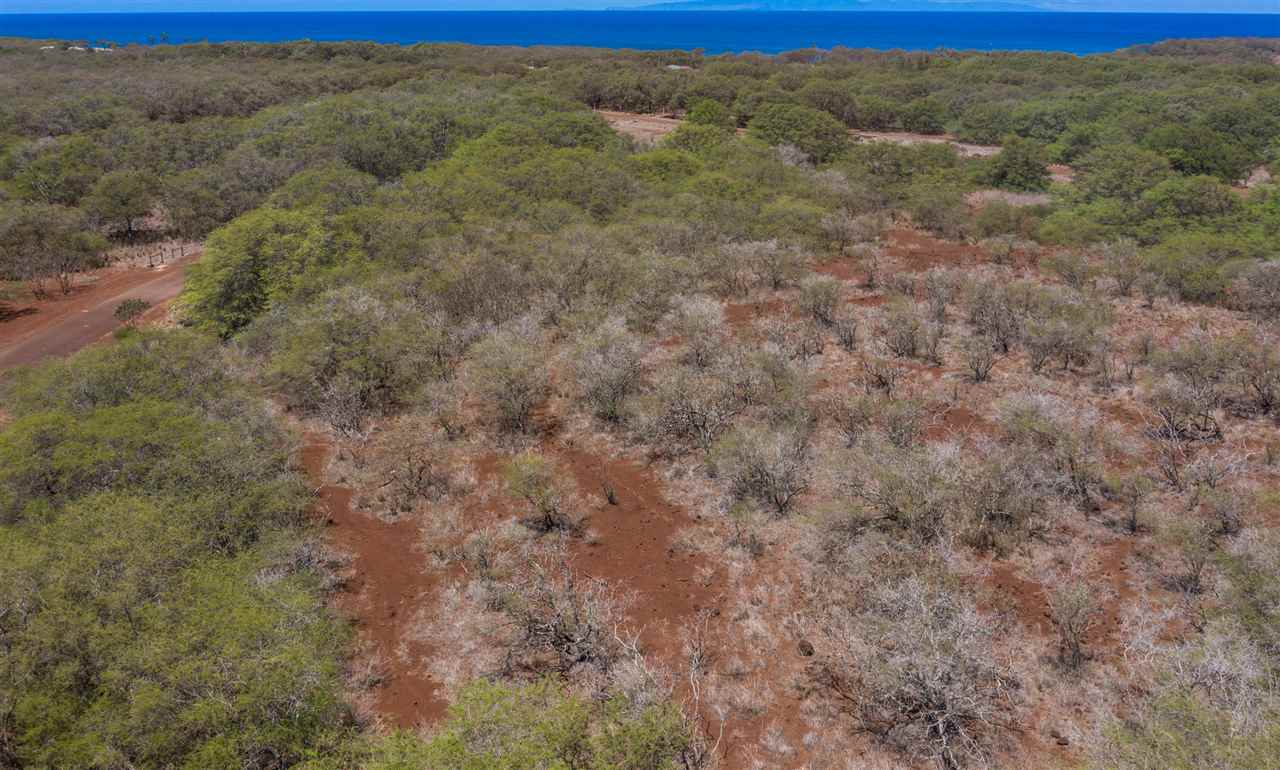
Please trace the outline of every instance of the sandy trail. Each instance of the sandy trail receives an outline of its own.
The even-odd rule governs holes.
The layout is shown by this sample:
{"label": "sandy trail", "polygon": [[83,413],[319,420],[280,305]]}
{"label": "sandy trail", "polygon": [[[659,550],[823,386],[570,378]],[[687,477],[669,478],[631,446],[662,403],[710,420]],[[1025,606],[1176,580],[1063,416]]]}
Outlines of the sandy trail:
{"label": "sandy trail", "polygon": [[152,268],[137,267],[100,270],[95,282],[77,287],[69,296],[34,302],[0,305],[0,370],[36,363],[50,357],[68,355],[102,338],[121,324],[113,315],[118,304],[125,299],[140,298],[155,306],[173,299],[182,289],[187,266],[199,257],[198,253],[170,263]]}
{"label": "sandy trail", "polygon": [[[997,154],[1001,147],[961,142],[949,134],[931,135],[903,132],[850,130],[850,135],[858,141],[887,142],[904,145],[927,144],[951,144],[961,156],[987,157]],[[642,141],[655,141],[674,131],[683,121],[678,118],[662,115],[652,115],[603,110],[596,110],[598,114],[617,131]]]}

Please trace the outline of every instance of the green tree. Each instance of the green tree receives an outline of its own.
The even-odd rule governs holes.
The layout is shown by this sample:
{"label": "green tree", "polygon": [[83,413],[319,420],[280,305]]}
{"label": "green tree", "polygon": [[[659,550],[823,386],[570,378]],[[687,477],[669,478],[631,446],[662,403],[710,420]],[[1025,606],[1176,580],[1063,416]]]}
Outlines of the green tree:
{"label": "green tree", "polygon": [[14,178],[14,186],[20,195],[34,201],[71,206],[76,204],[91,188],[97,177],[101,174],[105,159],[102,149],[86,135],[76,135],[62,139],[36,150],[31,158],[22,163]]}
{"label": "green tree", "polygon": [[292,297],[305,287],[318,288],[326,274],[343,267],[358,267],[361,254],[352,234],[332,230],[320,214],[314,209],[290,210],[263,208],[247,214],[210,235],[202,259],[190,268],[182,300],[183,306],[193,320],[224,337],[239,331],[265,310]]}
{"label": "green tree", "polygon": [[1011,136],[1006,139],[1000,152],[991,159],[985,172],[985,181],[998,188],[1019,191],[1042,191],[1048,188],[1050,179],[1045,160],[1044,148],[1031,141],[1015,136]]}
{"label": "green tree", "polygon": [[686,115],[686,119],[690,124],[707,125],[730,129],[735,128],[736,122],[731,112],[722,102],[704,98],[696,101],[691,105]]}
{"label": "green tree", "polygon": [[33,292],[43,294],[43,281],[52,277],[57,279],[64,294],[70,292],[74,274],[89,266],[93,258],[107,247],[101,237],[89,230],[84,216],[80,211],[56,205],[16,201],[0,204],[0,273],[12,280],[23,280],[31,283]]}
{"label": "green tree", "polygon": [[83,201],[83,208],[99,221],[111,226],[123,227],[127,235],[132,236],[137,222],[149,214],[157,196],[157,182],[149,173],[133,170],[119,170],[110,172],[100,177]]}
{"label": "green tree", "polygon": [[1242,180],[1256,163],[1256,158],[1247,148],[1229,136],[1204,125],[1167,124],[1157,127],[1144,138],[1143,145],[1167,158],[1171,166],[1181,173],[1189,175],[1207,175],[1216,177],[1224,183],[1233,184]]}
{"label": "green tree", "polygon": [[1093,151],[1081,158],[1076,167],[1077,173],[1075,185],[1086,200],[1101,198],[1114,198],[1133,203],[1145,192],[1172,175],[1172,170],[1167,159],[1156,153],[1131,145],[1108,145]]}
{"label": "green tree", "polygon": [[407,748],[402,741],[367,765],[370,770],[388,770],[412,767],[437,767],[461,770],[523,770],[527,768],[582,768],[586,770],[677,770],[692,741],[679,711],[671,704],[632,705],[618,695],[600,705],[565,693],[561,684],[548,679],[521,687],[480,681],[467,686],[450,709],[450,718],[443,731],[421,748]]}
{"label": "green tree", "polygon": [[771,104],[760,110],[748,124],[749,133],[771,145],[790,144],[798,148],[818,163],[828,163],[847,148],[848,136],[846,127],[828,113],[800,105],[790,104]]}

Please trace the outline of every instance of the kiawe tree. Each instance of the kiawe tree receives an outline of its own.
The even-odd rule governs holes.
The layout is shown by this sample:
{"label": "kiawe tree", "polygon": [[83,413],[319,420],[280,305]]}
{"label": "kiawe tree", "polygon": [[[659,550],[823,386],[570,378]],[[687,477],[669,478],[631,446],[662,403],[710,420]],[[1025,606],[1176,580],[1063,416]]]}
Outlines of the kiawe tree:
{"label": "kiawe tree", "polygon": [[831,161],[848,146],[848,136],[846,127],[828,113],[800,105],[788,104],[770,104],[757,112],[748,125],[749,130],[752,135],[772,145],[791,144],[810,156],[817,164]]}
{"label": "kiawe tree", "polygon": [[134,170],[118,170],[102,175],[82,202],[84,209],[100,222],[113,229],[123,229],[128,236],[132,236],[139,221],[149,214],[156,197],[157,183],[148,173]]}
{"label": "kiawe tree", "polygon": [[87,229],[85,218],[78,210],[50,204],[15,202],[0,206],[0,276],[31,282],[33,294],[44,294],[43,284],[46,279],[56,276],[63,294],[70,292],[73,275],[88,265],[93,256],[106,248],[103,239]]}
{"label": "kiawe tree", "polygon": [[326,271],[354,262],[359,252],[353,236],[331,229],[317,210],[309,209],[289,211],[270,208],[254,210],[210,235],[203,258],[189,269],[184,306],[195,321],[225,337],[234,334],[275,303],[291,297],[305,285],[318,281]]}
{"label": "kiawe tree", "polygon": [[993,157],[986,171],[986,180],[998,188],[1020,191],[1042,191],[1048,188],[1050,177],[1045,162],[1043,148],[1030,140],[1012,136],[1006,140],[1000,153]]}

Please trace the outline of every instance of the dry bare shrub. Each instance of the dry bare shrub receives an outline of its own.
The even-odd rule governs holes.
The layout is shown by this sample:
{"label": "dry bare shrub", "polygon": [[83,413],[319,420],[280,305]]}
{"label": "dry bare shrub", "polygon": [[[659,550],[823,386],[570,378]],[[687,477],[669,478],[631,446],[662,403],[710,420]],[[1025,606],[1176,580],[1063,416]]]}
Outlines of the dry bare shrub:
{"label": "dry bare shrub", "polygon": [[1091,360],[1097,346],[1097,329],[1089,320],[1067,317],[1054,317],[1046,319],[1031,319],[1026,323],[1023,337],[1032,372],[1040,372],[1046,363],[1055,358],[1060,359],[1062,371],[1066,371],[1074,367],[1083,367]]}
{"label": "dry bare shrub", "polygon": [[1149,477],[1141,473],[1133,473],[1107,481],[1106,493],[1119,502],[1124,515],[1124,525],[1129,534],[1135,534],[1148,526],[1145,504],[1154,488],[1154,483]]}
{"label": "dry bare shrub", "polygon": [[739,250],[745,262],[749,265],[757,284],[771,290],[779,290],[796,282],[803,272],[805,261],[803,254],[794,246],[773,240],[738,243],[726,248]]}
{"label": "dry bare shrub", "polygon": [[1243,730],[1256,729],[1264,724],[1269,713],[1273,714],[1280,691],[1274,664],[1250,637],[1246,629],[1229,620],[1210,623],[1202,636],[1178,648],[1167,663],[1172,685],[1185,692],[1203,693],[1214,705],[1228,713],[1233,723]]}
{"label": "dry bare shrub", "polygon": [[1211,520],[1217,522],[1219,535],[1232,536],[1240,533],[1255,508],[1255,496],[1239,488],[1229,486],[1208,490],[1200,495],[1200,506],[1203,514]]}
{"label": "dry bare shrub", "polygon": [[923,437],[931,416],[925,405],[917,399],[907,398],[880,402],[875,409],[878,414],[880,426],[885,436],[892,445],[900,449],[909,449],[919,444]]}
{"label": "dry bare shrub", "polygon": [[434,425],[442,431],[448,440],[454,441],[462,437],[467,432],[466,419],[463,413],[463,394],[456,380],[443,380],[427,385],[423,390],[422,405]]}
{"label": "dry bare shrub", "polygon": [[924,322],[914,305],[906,303],[899,303],[887,310],[883,315],[879,328],[880,342],[889,351],[899,358],[912,358],[917,356],[924,344],[926,331]]}
{"label": "dry bare shrub", "polygon": [[766,318],[756,322],[755,326],[766,341],[766,345],[771,347],[787,359],[801,361],[820,355],[824,352],[827,341],[823,330],[815,321],[793,322],[776,318]]}
{"label": "dry bare shrub", "polygon": [[886,278],[883,282],[886,293],[892,298],[898,298],[915,301],[917,294],[917,281],[915,275],[908,273],[894,273]]}
{"label": "dry bare shrub", "polygon": [[1050,483],[1059,495],[1071,500],[1086,511],[1098,509],[1095,494],[1101,486],[1106,437],[1102,423],[1094,410],[1075,406],[1059,398],[1045,394],[1019,394],[1001,400],[999,404],[1000,422],[1010,445],[1023,451],[1043,465]]}
{"label": "dry bare shrub", "polygon": [[832,326],[836,319],[836,312],[841,300],[841,282],[834,277],[823,275],[812,275],[803,279],[800,284],[800,293],[796,302],[801,311],[811,316],[813,320],[826,326]]}
{"label": "dry bare shrub", "polygon": [[869,527],[905,534],[916,542],[924,543],[954,539],[958,533],[956,515],[961,511],[959,482],[965,475],[954,445],[927,445],[921,448],[901,449],[890,445],[878,444],[852,454],[843,471],[842,487],[859,508],[854,511],[855,529]]}
{"label": "dry bare shrub", "polygon": [[821,407],[821,414],[834,423],[844,439],[847,449],[856,446],[872,425],[877,411],[877,404],[870,398],[853,394],[839,393],[825,398]]}
{"label": "dry bare shrub", "polygon": [[991,237],[979,241],[978,246],[984,251],[989,254],[993,262],[999,265],[1008,265],[1012,263],[1016,250],[1018,239],[1013,235],[1006,234]]}
{"label": "dry bare shrub", "polygon": [[1174,291],[1160,277],[1153,273],[1145,272],[1138,277],[1135,287],[1143,298],[1143,307],[1147,309],[1153,309],[1157,299],[1171,295]]}
{"label": "dry bare shrub", "polygon": [[627,272],[620,271],[619,279],[625,279],[625,287],[619,287],[619,301],[625,301],[626,316],[637,329],[648,331],[655,329],[671,310],[674,298],[687,289],[697,278],[696,272],[689,268],[689,260],[658,251],[645,250],[631,263]]}
{"label": "dry bare shrub", "polygon": [[776,515],[783,516],[789,512],[797,497],[809,489],[813,474],[810,444],[811,426],[807,424],[775,426],[753,424],[736,428],[718,443],[713,456],[716,470],[728,479],[736,496],[741,499],[753,499]]}
{"label": "dry bare shrub", "polygon": [[821,664],[819,680],[840,707],[854,718],[859,731],[865,731],[917,761],[931,761],[949,770],[987,761],[1001,732],[1010,728],[1019,684],[1009,669],[997,660],[993,648],[998,624],[978,611],[972,601],[936,581],[915,575],[875,589],[861,605],[835,609],[828,620],[833,651]]}
{"label": "dry bare shrub", "polygon": [[702,263],[702,275],[718,295],[725,297],[742,297],[749,293],[755,281],[755,277],[750,258],[750,250],[742,248],[741,243],[728,243],[708,252],[708,259]]}
{"label": "dry bare shrub", "polygon": [[1047,521],[1045,512],[1054,490],[1052,480],[1037,461],[1018,448],[989,446],[982,449],[983,462],[967,464],[957,476],[956,508],[953,514],[958,520],[956,526],[968,544],[979,550],[992,550],[1002,554],[1029,537],[1044,534]]}
{"label": "dry bare shrub", "polygon": [[569,677],[605,678],[625,654],[616,631],[623,622],[626,603],[606,582],[577,573],[564,550],[554,548],[533,555],[506,580],[497,586],[495,604],[507,619],[501,675],[535,677],[551,673]]}
{"label": "dry bare shrub", "polygon": [[868,243],[856,246],[849,251],[851,255],[865,274],[864,287],[870,290],[876,289],[880,283],[884,253],[883,249],[876,245]]}
{"label": "dry bare shrub", "polygon": [[1215,388],[1202,388],[1168,374],[1155,384],[1145,400],[1148,411],[1148,432],[1155,439],[1183,443],[1220,439],[1223,434],[1215,413],[1221,401],[1221,393]]}
{"label": "dry bare shrub", "polygon": [[878,391],[884,394],[886,398],[893,398],[900,383],[907,377],[908,369],[896,360],[872,356],[865,356],[861,363],[861,374],[860,378],[865,392],[871,394]]}
{"label": "dry bare shrub", "polygon": [[1023,335],[1024,315],[1012,300],[1007,289],[997,282],[976,282],[968,293],[967,302],[970,322],[979,334],[990,338],[1002,354],[1007,354],[1020,343]]}
{"label": "dry bare shrub", "polygon": [[868,214],[854,215],[844,209],[824,217],[820,224],[821,231],[829,244],[843,257],[852,246],[878,241],[882,236],[887,224],[885,217],[877,214]]}
{"label": "dry bare shrub", "polygon": [[1241,474],[1245,469],[1247,462],[1245,455],[1229,447],[1221,447],[1212,451],[1198,453],[1185,467],[1184,479],[1192,493],[1189,505],[1193,508],[1204,494],[1218,490],[1228,480]]}
{"label": "dry bare shrub", "polygon": [[1052,570],[1039,581],[1046,586],[1045,594],[1050,616],[1058,635],[1058,663],[1068,671],[1077,671],[1089,657],[1086,644],[1090,635],[1098,626],[1104,615],[1105,604],[1109,590],[1107,586],[1091,579],[1085,557],[1076,553],[1062,574]]}
{"label": "dry bare shrub", "polygon": [[438,441],[423,419],[401,419],[392,429],[381,436],[375,452],[382,459],[379,463],[384,480],[380,486],[389,489],[391,494],[390,510],[395,513],[409,512],[419,500],[435,501],[449,493],[452,481],[445,456]]}
{"label": "dry bare shrub", "polygon": [[1167,576],[1170,587],[1188,594],[1198,594],[1203,590],[1205,572],[1211,561],[1216,549],[1216,523],[1193,514],[1166,512],[1160,524],[1157,534],[1159,541],[1173,552],[1175,569]]}
{"label": "dry bare shrub", "polygon": [[1242,272],[1231,287],[1230,295],[1234,305],[1266,321],[1273,321],[1280,317],[1280,262],[1268,261],[1258,263]]}
{"label": "dry bare shrub", "polygon": [[1155,364],[1159,371],[1176,379],[1188,397],[1195,401],[1203,412],[1207,412],[1222,406],[1226,396],[1226,389],[1241,357],[1241,345],[1237,340],[1216,338],[1206,333],[1198,331],[1180,340],[1177,344],[1156,357]]}
{"label": "dry bare shrub", "polygon": [[330,378],[320,386],[315,399],[315,412],[342,435],[350,437],[362,437],[367,412],[365,395],[367,387],[357,378],[343,372]]}
{"label": "dry bare shrub", "polygon": [[850,353],[856,351],[857,343],[858,322],[855,318],[844,316],[837,316],[833,323],[833,329],[837,342],[843,350]]}
{"label": "dry bare shrub", "polygon": [[535,451],[526,451],[506,462],[501,471],[509,493],[525,501],[531,514],[521,522],[537,533],[562,532],[574,532],[580,527],[582,517],[573,510],[572,492],[563,474],[549,458]]}
{"label": "dry bare shrub", "polygon": [[680,297],[673,300],[673,309],[668,318],[668,324],[671,332],[679,336],[685,345],[686,355],[685,360],[695,367],[704,368],[710,366],[723,346],[725,330],[725,321],[723,305],[710,297],[700,296]]}
{"label": "dry bare shrub", "polygon": [[1272,414],[1280,403],[1280,341],[1273,338],[1264,338],[1259,340],[1248,340],[1239,347],[1237,364],[1234,368],[1234,379],[1239,391],[1239,401],[1248,406],[1250,412],[1263,415]]}
{"label": "dry bare shrub", "polygon": [[1082,291],[1095,273],[1086,255],[1074,250],[1054,252],[1041,260],[1041,265],[1055,274],[1074,290]]}
{"label": "dry bare shrub", "polygon": [[934,323],[942,325],[946,323],[946,312],[949,306],[953,304],[959,293],[961,280],[957,273],[953,270],[935,267],[926,272],[923,281],[923,289],[925,300],[928,305],[931,318]]}
{"label": "dry bare shrub", "polygon": [[654,391],[647,401],[647,431],[655,441],[670,440],[689,444],[708,453],[717,439],[731,426],[734,419],[745,410],[747,404],[737,383],[721,372],[696,370],[679,367],[659,377]]}
{"label": "dry bare shrub", "polygon": [[622,418],[626,400],[640,388],[643,369],[641,363],[644,353],[643,344],[638,337],[627,330],[623,318],[612,318],[605,321],[579,344],[574,360],[574,368],[577,381],[593,414],[606,421],[617,422]]}
{"label": "dry bare shrub", "polygon": [[925,323],[921,357],[934,366],[940,366],[944,365],[943,352],[943,343],[946,337],[946,329],[944,324],[931,320]]}
{"label": "dry bare shrub", "polygon": [[472,349],[473,363],[470,374],[474,389],[496,409],[499,427],[509,432],[527,433],[532,426],[533,409],[546,398],[550,389],[550,378],[546,363],[546,352],[535,326],[530,321],[496,330]]}
{"label": "dry bare shrub", "polygon": [[990,338],[983,335],[977,335],[969,338],[965,343],[963,349],[963,360],[973,382],[980,383],[987,381],[991,372],[999,358],[995,343]]}
{"label": "dry bare shrub", "polygon": [[1098,751],[1094,767],[1122,770],[1151,770],[1169,768],[1218,768],[1244,770],[1274,766],[1280,742],[1275,726],[1280,710],[1280,688],[1272,658],[1258,643],[1252,629],[1238,618],[1225,617],[1208,622],[1201,633],[1185,636],[1181,643],[1161,645],[1157,640],[1161,620],[1132,623],[1144,638],[1129,646],[1145,651],[1141,658],[1149,674],[1148,697],[1125,722],[1111,727]]}
{"label": "dry bare shrub", "polygon": [[1143,260],[1136,241],[1130,238],[1121,238],[1098,245],[1095,248],[1102,263],[1102,270],[1114,283],[1117,295],[1129,297],[1142,274]]}

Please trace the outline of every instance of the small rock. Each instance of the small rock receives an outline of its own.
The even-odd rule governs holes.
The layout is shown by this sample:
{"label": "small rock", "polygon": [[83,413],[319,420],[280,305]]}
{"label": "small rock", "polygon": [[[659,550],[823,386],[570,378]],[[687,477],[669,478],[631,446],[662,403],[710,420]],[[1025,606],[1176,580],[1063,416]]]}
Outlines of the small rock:
{"label": "small rock", "polygon": [[807,640],[801,640],[798,644],[799,654],[805,657],[812,657],[815,653],[815,647]]}

